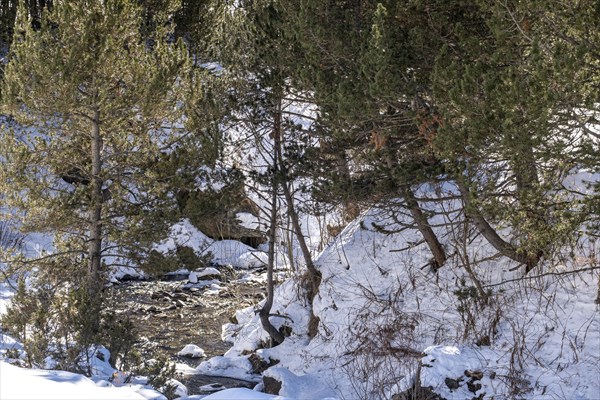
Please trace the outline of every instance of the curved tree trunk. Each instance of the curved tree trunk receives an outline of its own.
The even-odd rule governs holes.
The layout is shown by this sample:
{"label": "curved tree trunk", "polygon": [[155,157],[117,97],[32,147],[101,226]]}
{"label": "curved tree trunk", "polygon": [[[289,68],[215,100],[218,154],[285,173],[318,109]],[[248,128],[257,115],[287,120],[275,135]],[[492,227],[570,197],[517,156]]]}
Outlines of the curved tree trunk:
{"label": "curved tree trunk", "polygon": [[537,265],[542,255],[541,253],[533,254],[528,254],[517,249],[510,243],[501,238],[495,230],[486,220],[476,207],[471,204],[470,197],[470,192],[465,183],[457,179],[457,184],[463,200],[465,204],[465,213],[467,217],[471,219],[478,230],[484,237],[500,254],[526,266],[526,274]]}
{"label": "curved tree trunk", "polygon": [[318,293],[322,275],[317,269],[313,260],[300,224],[299,216],[296,210],[293,194],[290,188],[289,178],[283,158],[281,123],[282,116],[281,107],[281,101],[280,99],[275,119],[275,123],[273,136],[274,140],[276,157],[280,160],[280,167],[278,171],[281,179],[281,185],[287,205],[287,210],[297,240],[307,268],[307,277],[306,294],[310,310],[310,317],[308,331],[310,338],[315,337],[317,333],[319,322],[319,318],[313,314],[313,301]]}
{"label": "curved tree trunk", "polygon": [[269,335],[273,346],[281,343],[285,340],[283,334],[276,329],[271,323],[269,319],[270,314],[274,299],[274,285],[273,274],[275,263],[275,248],[276,234],[277,212],[277,196],[279,181],[278,175],[279,161],[278,153],[274,151],[273,158],[273,172],[271,190],[271,205],[269,227],[269,241],[268,254],[267,277],[267,298],[263,306],[259,312],[262,327]]}

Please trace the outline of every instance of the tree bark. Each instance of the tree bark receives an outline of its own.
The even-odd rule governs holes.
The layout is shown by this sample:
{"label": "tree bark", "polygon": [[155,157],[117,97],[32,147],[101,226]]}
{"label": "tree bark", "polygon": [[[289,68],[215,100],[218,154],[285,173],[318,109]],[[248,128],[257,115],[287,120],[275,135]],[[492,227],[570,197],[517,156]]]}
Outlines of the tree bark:
{"label": "tree bark", "polygon": [[89,243],[88,254],[89,262],[87,280],[87,293],[91,301],[98,296],[101,286],[101,265],[102,231],[102,214],[103,200],[102,187],[103,183],[101,175],[102,166],[101,153],[103,144],[100,129],[99,109],[95,109],[92,123],[91,138],[91,196],[89,216]]}
{"label": "tree bark", "polygon": [[269,227],[268,261],[267,270],[267,298],[263,306],[259,312],[259,317],[263,328],[269,335],[272,341],[271,346],[284,342],[284,335],[276,329],[271,323],[269,318],[274,299],[274,286],[273,275],[275,263],[275,248],[276,234],[277,212],[277,196],[279,181],[278,173],[279,165],[278,158],[278,153],[274,151],[273,158],[273,173],[271,187],[271,205]]}
{"label": "tree bark", "polygon": [[311,338],[316,336],[319,322],[319,319],[313,314],[313,301],[318,293],[322,275],[317,269],[313,260],[300,224],[299,216],[295,208],[293,195],[289,185],[289,177],[287,173],[287,168],[283,159],[281,121],[282,117],[281,108],[281,100],[279,100],[278,107],[275,118],[274,133],[274,140],[276,157],[280,160],[280,171],[281,185],[287,205],[287,211],[297,240],[307,268],[308,280],[306,291],[307,298],[310,310],[310,316],[308,333]]}
{"label": "tree bark", "polygon": [[479,211],[476,206],[473,206],[470,200],[470,193],[468,188],[461,180],[457,180],[457,184],[463,200],[465,204],[465,213],[467,217],[471,219],[478,230],[484,237],[500,254],[526,266],[526,274],[535,267],[541,258],[541,254],[528,254],[517,249],[513,245],[501,238],[492,226],[490,225]]}
{"label": "tree bark", "polygon": [[431,227],[426,217],[420,207],[411,189],[406,187],[403,194],[406,202],[419,231],[422,235],[428,246],[434,258],[433,261],[433,266],[434,270],[441,268],[444,264],[447,258],[445,251]]}

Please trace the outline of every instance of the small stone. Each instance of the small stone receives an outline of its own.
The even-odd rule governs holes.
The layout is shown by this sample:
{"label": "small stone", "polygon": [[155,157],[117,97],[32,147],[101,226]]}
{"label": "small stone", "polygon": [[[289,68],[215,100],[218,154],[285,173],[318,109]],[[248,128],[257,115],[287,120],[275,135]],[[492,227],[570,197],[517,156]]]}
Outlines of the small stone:
{"label": "small stone", "polygon": [[468,390],[473,393],[475,393],[482,388],[482,385],[479,383],[474,383],[470,381],[467,383]]}
{"label": "small stone", "polygon": [[225,387],[218,383],[211,383],[213,384],[205,385],[200,387],[199,390],[202,393],[212,393],[226,389]]}
{"label": "small stone", "polygon": [[478,370],[473,371],[469,370],[465,370],[464,373],[465,376],[473,379],[471,380],[474,381],[481,380],[483,377],[483,372],[481,371],[476,371]]}
{"label": "small stone", "polygon": [[459,380],[452,379],[450,378],[446,378],[445,381],[446,386],[451,389],[457,389],[460,387]]}

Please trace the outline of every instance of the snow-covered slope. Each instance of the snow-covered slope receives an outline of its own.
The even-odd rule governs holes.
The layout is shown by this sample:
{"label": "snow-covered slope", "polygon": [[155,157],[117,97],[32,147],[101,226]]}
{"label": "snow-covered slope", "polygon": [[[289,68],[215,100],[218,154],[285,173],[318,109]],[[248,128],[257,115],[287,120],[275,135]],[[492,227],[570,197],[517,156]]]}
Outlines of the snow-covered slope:
{"label": "snow-covered slope", "polygon": [[[341,398],[389,398],[414,386],[415,377],[420,376],[420,384],[449,399],[481,398],[576,399],[596,399],[600,394],[600,323],[595,299],[598,291],[598,270],[589,270],[591,263],[596,263],[594,243],[582,242],[578,258],[542,266],[521,280],[523,271],[505,259],[493,257],[494,251],[480,236],[457,229],[439,228],[437,233],[445,239],[450,259],[436,274],[426,265],[430,256],[416,231],[395,226],[391,217],[381,210],[373,209],[349,225],[336,240],[316,260],[323,277],[313,310],[320,320],[318,336],[310,340],[307,336],[308,309],[296,278],[287,281],[276,290],[272,321],[276,327],[289,326],[293,332],[282,345],[269,349],[260,348],[267,338],[253,307],[237,312],[238,323],[224,326],[224,337],[234,345],[225,356],[240,365],[240,358],[254,349],[264,360],[279,363],[266,372],[278,370],[276,376],[285,382],[290,376],[304,377],[316,386],[328,387]],[[208,360],[198,367],[200,371],[210,370],[213,360]],[[299,391],[294,398],[311,398],[311,392]],[[221,373],[227,374],[226,361],[220,358]],[[571,275],[562,273],[579,269],[585,270]],[[399,232],[391,234],[383,231],[382,227]]]}

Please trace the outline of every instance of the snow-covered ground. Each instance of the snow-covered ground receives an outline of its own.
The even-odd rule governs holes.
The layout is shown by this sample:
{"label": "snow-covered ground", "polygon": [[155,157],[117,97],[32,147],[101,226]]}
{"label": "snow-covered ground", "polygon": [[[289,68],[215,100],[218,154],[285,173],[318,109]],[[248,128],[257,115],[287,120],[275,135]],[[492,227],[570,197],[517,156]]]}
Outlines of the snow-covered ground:
{"label": "snow-covered ground", "polygon": [[[317,265],[323,275],[319,293],[314,303],[314,311],[320,322],[318,335],[312,339],[307,338],[308,310],[298,288],[299,283],[294,277],[280,285],[276,291],[271,321],[277,327],[286,326],[293,331],[283,344],[270,349],[260,348],[268,336],[262,328],[254,307],[239,311],[236,316],[239,323],[226,325],[222,336],[234,345],[225,356],[205,361],[197,369],[203,373],[242,376],[251,370],[245,354],[255,351],[266,361],[277,364],[262,375],[275,377],[282,382],[281,395],[302,399],[315,398],[315,387],[324,388],[327,394],[341,398],[388,398],[413,386],[418,376],[422,387],[430,387],[446,399],[482,398],[569,399],[600,399],[600,322],[595,301],[598,291],[598,270],[589,270],[598,260],[594,243],[582,241],[580,257],[542,266],[521,281],[522,271],[506,259],[494,257],[492,249],[480,236],[469,235],[467,248],[454,247],[446,265],[436,273],[425,267],[430,256],[424,245],[413,245],[421,240],[417,232],[409,229],[395,234],[384,234],[380,227],[397,228],[382,211],[374,209],[349,225],[345,230],[317,259]],[[488,299],[484,301],[466,266],[468,262]],[[450,245],[460,232],[438,232]],[[295,384],[293,393],[286,389],[287,384]],[[578,269],[585,270],[571,275],[564,273]]]}
{"label": "snow-covered ground", "polygon": [[[267,337],[256,315],[257,306],[237,311],[237,323],[224,326],[223,336],[233,347],[223,356],[205,360],[196,371],[208,375],[230,376],[258,382],[256,389],[263,390],[262,377],[253,372],[248,354],[254,352],[273,365],[262,374],[282,382],[278,397],[244,389],[222,391],[204,399],[240,399],[387,398],[413,387],[417,377],[422,387],[429,387],[446,399],[462,399],[480,396],[484,399],[522,398],[527,399],[597,399],[600,395],[600,323],[596,301],[598,289],[598,270],[589,270],[590,264],[597,263],[595,242],[583,240],[579,256],[537,270],[524,281],[515,264],[501,258],[488,258],[494,252],[483,239],[475,235],[470,237],[467,248],[453,248],[449,262],[435,274],[426,266],[429,254],[413,229],[391,234],[384,233],[379,227],[396,228],[384,211],[373,209],[354,221],[316,259],[323,276],[319,294],[314,302],[314,311],[320,320],[318,335],[310,340],[307,335],[309,312],[296,276],[277,287],[271,320],[276,327],[287,326],[292,332],[282,345],[272,348],[260,348]],[[93,380],[66,372],[21,369],[2,362],[2,398],[98,398],[160,398],[159,394],[140,383],[114,388],[107,379],[114,370],[104,364]],[[175,227],[169,240],[161,245],[167,248],[177,241],[204,251],[213,243],[184,221]],[[473,280],[464,266],[467,261],[476,266],[474,272],[489,296],[486,304],[476,293]],[[19,343],[4,335],[2,348],[21,348]],[[2,303],[10,299],[10,289],[2,286]],[[455,232],[440,233],[450,244]],[[240,254],[233,251],[226,262],[232,263]],[[576,269],[585,269],[579,273],[562,275]]]}
{"label": "snow-covered ground", "polygon": [[[507,259],[498,257],[486,241],[460,223],[446,224],[458,214],[449,211],[445,216],[437,215],[432,221],[450,256],[446,265],[435,273],[428,265],[430,254],[416,229],[401,229],[390,212],[373,208],[349,224],[315,259],[322,276],[319,293],[312,304],[320,325],[316,337],[308,338],[309,311],[298,273],[277,286],[271,320],[276,328],[286,327],[291,333],[282,344],[273,348],[262,348],[268,336],[262,327],[256,312],[260,304],[237,311],[235,323],[223,326],[223,338],[233,345],[225,355],[205,360],[196,369],[196,373],[234,377],[256,382],[256,390],[232,389],[206,396],[185,396],[184,387],[179,392],[182,399],[341,399],[388,398],[416,387],[428,388],[446,399],[570,399],[591,400],[600,398],[600,330],[599,307],[597,303],[599,273],[598,244],[584,235],[579,242],[576,255],[542,264],[523,279],[523,271]],[[69,372],[21,369],[3,361],[0,365],[0,399],[92,398],[97,399],[132,398],[161,398],[160,394],[145,385],[143,379],[117,388],[107,379],[117,371],[100,362],[97,373],[90,379]],[[172,251],[178,246],[189,246],[200,256],[210,252],[219,263],[242,267],[264,265],[266,254],[235,241],[213,241],[184,220],[172,227],[170,236],[155,247],[162,252]],[[8,358],[8,348],[22,354],[22,345],[5,335],[1,335],[0,357]],[[282,383],[276,396],[260,393],[265,387],[263,376]],[[249,358],[253,352],[270,365],[262,375],[256,373]],[[204,275],[219,275],[218,269],[208,269],[188,272],[191,285]],[[4,310],[13,292],[3,283],[0,287],[0,310]],[[289,267],[284,248],[280,248],[279,265]],[[448,211],[458,207],[449,202],[438,207]],[[201,356],[200,350],[190,346],[186,353]],[[320,243],[316,229],[310,243]],[[577,175],[573,184],[584,180]],[[220,292],[217,284],[209,290]]]}

